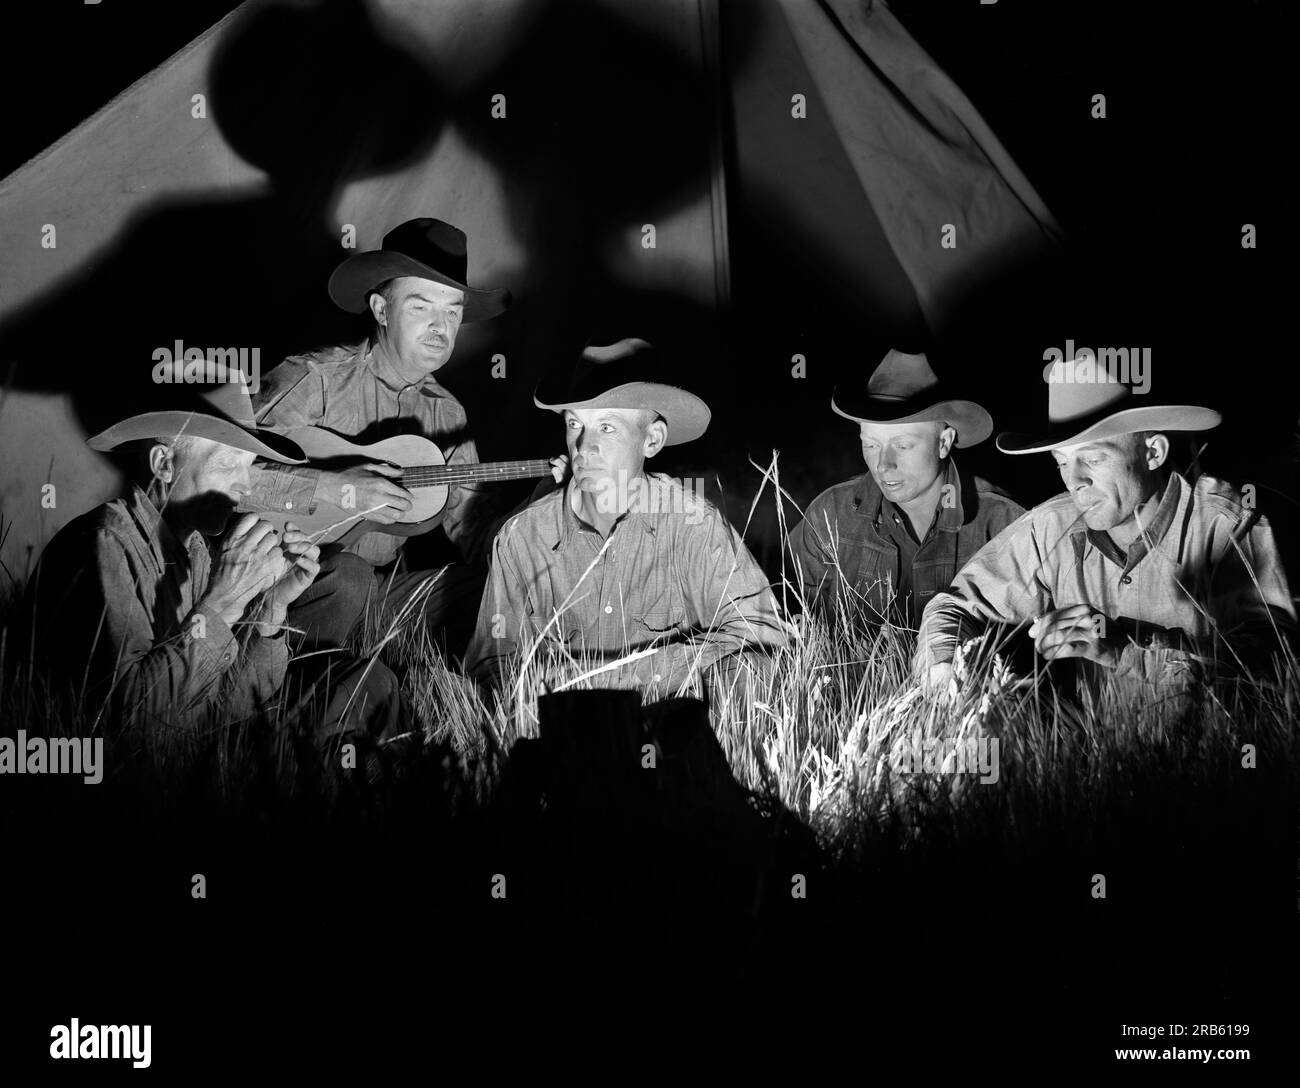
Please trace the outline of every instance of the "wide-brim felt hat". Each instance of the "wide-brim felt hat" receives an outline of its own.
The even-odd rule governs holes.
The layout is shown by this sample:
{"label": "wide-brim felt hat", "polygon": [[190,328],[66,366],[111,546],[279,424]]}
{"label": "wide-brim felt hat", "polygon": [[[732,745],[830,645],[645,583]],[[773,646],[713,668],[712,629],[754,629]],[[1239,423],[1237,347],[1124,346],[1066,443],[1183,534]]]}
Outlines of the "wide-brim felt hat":
{"label": "wide-brim felt hat", "polygon": [[665,445],[680,445],[703,436],[711,418],[710,409],[700,397],[680,387],[657,381],[656,352],[646,340],[628,338],[607,346],[588,346],[568,382],[544,382],[535,389],[534,402],[540,408],[560,412],[569,409],[617,408],[653,410],[665,420],[668,432]]}
{"label": "wide-brim felt hat", "polygon": [[263,458],[287,464],[303,464],[306,460],[301,448],[294,442],[275,433],[257,428],[251,398],[240,375],[240,380],[205,386],[189,395],[189,404],[182,408],[147,412],[128,417],[87,440],[89,447],[101,451],[111,450],[128,442],[185,435],[197,436],[252,453]]}
{"label": "wide-brim felt hat", "polygon": [[1221,423],[1221,413],[1211,409],[1188,405],[1145,405],[1133,407],[1135,395],[1131,386],[1090,357],[1050,362],[1042,373],[1048,386],[1048,427],[1037,433],[1002,432],[995,442],[1000,451],[1013,455],[1034,453],[1146,431],[1194,432],[1212,429]]}
{"label": "wide-brim felt hat", "polygon": [[953,427],[958,434],[953,444],[962,448],[973,446],[987,439],[993,431],[993,419],[984,408],[973,401],[951,398],[931,368],[925,355],[890,350],[862,389],[853,385],[838,385],[832,395],[832,410],[843,417],[859,422],[894,425],[915,422],[943,422]]}
{"label": "wide-brim felt hat", "polygon": [[502,313],[511,303],[510,291],[503,289],[480,289],[471,287],[466,283],[468,262],[466,234],[456,227],[435,218],[417,218],[402,223],[384,236],[380,249],[356,254],[344,260],[333,272],[328,283],[328,292],[334,302],[348,312],[363,313],[368,309],[367,297],[376,286],[392,278],[403,276],[419,277],[459,289],[465,296],[462,322],[469,323],[489,319]]}

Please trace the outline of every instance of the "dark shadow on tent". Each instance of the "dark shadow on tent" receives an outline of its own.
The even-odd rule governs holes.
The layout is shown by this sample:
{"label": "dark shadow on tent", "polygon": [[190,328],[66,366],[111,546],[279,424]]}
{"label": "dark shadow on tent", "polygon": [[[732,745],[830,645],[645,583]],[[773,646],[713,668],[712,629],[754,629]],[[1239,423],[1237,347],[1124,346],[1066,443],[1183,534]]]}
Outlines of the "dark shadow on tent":
{"label": "dark shadow on tent", "polygon": [[266,191],[244,196],[215,188],[207,197],[161,200],[133,219],[116,246],[77,277],[34,302],[0,328],[0,352],[20,362],[10,382],[20,388],[70,392],[83,426],[92,434],[113,420],[165,401],[171,388],[152,382],[153,352],[181,340],[186,347],[259,349],[263,373],[291,351],[358,335],[364,330],[330,303],[323,286],[340,257],[340,227],[327,217],[339,191],[347,182],[404,165],[424,153],[445,124],[445,102],[436,82],[408,55],[381,38],[356,0],[330,0],[310,8],[275,6],[256,8],[234,23],[214,54],[209,83],[211,116],[235,151],[267,173]]}

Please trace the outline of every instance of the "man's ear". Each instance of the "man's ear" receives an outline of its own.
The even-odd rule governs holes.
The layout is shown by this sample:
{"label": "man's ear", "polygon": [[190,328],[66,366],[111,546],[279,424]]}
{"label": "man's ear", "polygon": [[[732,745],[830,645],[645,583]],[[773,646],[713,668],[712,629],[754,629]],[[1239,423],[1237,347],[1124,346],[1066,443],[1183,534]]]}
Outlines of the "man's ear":
{"label": "man's ear", "polygon": [[646,458],[652,457],[660,451],[666,443],[667,437],[667,423],[661,418],[657,418],[646,427],[643,451]]}
{"label": "man's ear", "polygon": [[1169,438],[1163,434],[1158,433],[1150,436],[1145,440],[1144,447],[1145,464],[1148,470],[1154,471],[1162,466],[1167,460],[1170,450]]}
{"label": "man's ear", "polygon": [[174,455],[172,447],[162,443],[156,443],[149,449],[148,460],[149,467],[153,477],[163,483],[173,483],[174,471]]}
{"label": "man's ear", "polygon": [[378,291],[372,291],[368,296],[367,300],[371,313],[376,325],[386,327],[386,316],[387,302],[383,294]]}
{"label": "man's ear", "polygon": [[951,425],[944,425],[939,435],[939,445],[938,452],[941,459],[947,456],[955,442],[957,437],[957,431]]}

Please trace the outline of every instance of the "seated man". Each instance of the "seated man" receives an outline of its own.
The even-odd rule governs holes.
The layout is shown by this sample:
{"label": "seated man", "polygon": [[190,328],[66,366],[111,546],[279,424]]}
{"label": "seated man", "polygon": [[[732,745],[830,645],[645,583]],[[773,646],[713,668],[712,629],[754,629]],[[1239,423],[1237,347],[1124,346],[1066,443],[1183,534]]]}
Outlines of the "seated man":
{"label": "seated man", "polygon": [[1068,491],[1034,508],[986,545],[957,576],[950,591],[936,596],[925,610],[914,664],[920,678],[946,691],[956,646],[993,624],[1025,625],[1043,659],[1081,658],[1117,677],[1176,690],[1213,672],[1263,664],[1295,627],[1295,612],[1269,524],[1230,485],[1204,475],[1192,482],[1167,466],[1171,432],[1201,431],[1218,425],[1218,412],[1191,406],[1134,406],[1132,390],[1089,357],[1051,363],[1043,372],[1048,385],[1049,430],[1038,436],[999,434],[998,447],[1009,454],[1051,450]]}
{"label": "seated man", "polygon": [[[68,523],[45,549],[28,585],[19,639],[31,638],[35,661],[46,663],[50,682],[88,708],[106,703],[122,721],[139,717],[152,729],[192,729],[242,720],[280,700],[289,663],[284,627],[286,611],[317,575],[319,550],[290,526],[281,539],[269,524],[248,513],[227,528],[232,513],[250,487],[249,470],[256,455],[285,465],[302,462],[294,444],[255,429],[251,401],[241,382],[212,387],[201,396],[200,411],[161,411],[129,417],[88,441],[92,448],[105,451],[136,442],[142,458],[141,478],[128,497],[104,504]],[[347,730],[378,737],[396,726],[399,706],[395,681],[377,661],[370,670],[341,662],[332,664],[334,691],[311,727],[321,741]]]}
{"label": "seated man", "polygon": [[863,604],[872,621],[890,620],[914,630],[924,608],[937,592],[947,589],[955,575],[982,546],[1023,513],[1023,509],[985,481],[959,471],[952,447],[968,448],[985,440],[993,430],[989,413],[975,402],[947,398],[926,357],[891,350],[872,375],[864,392],[837,388],[832,399],[832,411],[859,424],[863,457],[869,472],[827,489],[811,502],[789,541],[806,602],[832,608],[842,593]]}
{"label": "seated man", "polygon": [[[380,249],[351,255],[335,269],[328,283],[329,296],[342,310],[369,314],[374,326],[367,340],[287,358],[270,373],[255,398],[258,424],[283,436],[303,427],[321,427],[363,445],[406,433],[436,441],[450,466],[479,462],[463,405],[435,376],[452,357],[462,322],[484,321],[503,313],[510,301],[509,291],[473,288],[466,283],[467,246],[465,233],[437,219],[421,218],[402,223],[385,235]],[[404,537],[369,531],[350,544],[328,544],[323,551],[321,576],[291,609],[290,622],[317,646],[342,647],[372,599],[390,616],[430,577],[437,574],[422,608],[429,633],[446,636],[449,650],[462,653],[483,587],[487,546],[506,509],[476,481],[452,485],[436,531],[464,561],[428,570],[411,569],[404,556]],[[260,462],[254,465],[247,508],[264,511],[304,510],[313,514],[317,500],[351,494],[372,523],[391,523],[412,506],[412,494],[393,478],[401,473],[391,465],[377,463],[342,469]]]}
{"label": "seated man", "polygon": [[709,423],[710,409],[694,394],[653,380],[652,349],[644,340],[624,340],[607,348],[588,348],[568,390],[554,395],[538,390],[536,405],[563,415],[572,475],[567,485],[535,501],[505,524],[494,543],[492,565],[466,667],[472,676],[493,683],[517,651],[527,652],[538,642],[561,646],[569,653],[611,660],[650,647],[656,651],[601,677],[616,684],[656,683],[673,692],[706,666],[785,645],[786,637],[769,584],[733,527],[715,507],[674,480],[644,471],[645,462],[666,446],[698,439]]}

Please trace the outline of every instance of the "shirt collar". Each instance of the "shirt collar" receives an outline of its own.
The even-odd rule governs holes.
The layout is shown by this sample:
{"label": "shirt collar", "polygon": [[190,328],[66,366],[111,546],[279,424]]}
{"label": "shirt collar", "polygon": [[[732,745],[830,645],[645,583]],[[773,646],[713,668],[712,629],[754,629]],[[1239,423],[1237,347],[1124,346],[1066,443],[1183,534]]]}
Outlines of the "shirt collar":
{"label": "shirt collar", "polygon": [[127,502],[127,509],[162,566],[182,555],[188,556],[196,544],[196,537],[202,545],[202,534],[193,529],[183,542],[179,540],[156,506],[141,487],[134,484]]}
{"label": "shirt collar", "polygon": [[[892,518],[895,513],[903,514],[901,509],[885,497],[869,472],[862,477],[853,497],[854,506],[875,525],[879,525],[882,516]],[[953,459],[950,455],[946,460],[943,476],[944,486],[952,486],[954,500],[949,506],[941,499],[936,519],[936,529],[947,532],[957,532],[964,523],[961,476]]]}
{"label": "shirt collar", "polygon": [[1186,490],[1185,483],[1180,473],[1171,472],[1157,509],[1150,522],[1124,553],[1105,530],[1094,530],[1082,525],[1074,530],[1074,535],[1082,535],[1108,559],[1127,574],[1147,555],[1161,544],[1175,520]]}
{"label": "shirt collar", "polygon": [[[585,525],[573,508],[576,492],[575,481],[570,479],[561,496],[559,504],[559,516],[558,539],[552,550],[567,548],[581,533],[596,533],[596,530]],[[610,535],[622,524],[639,525],[646,534],[651,536],[655,535],[657,528],[651,516],[631,507],[613,523]],[[637,495],[646,495],[647,488],[641,488]]]}
{"label": "shirt collar", "polygon": [[361,363],[375,378],[383,386],[394,393],[399,394],[413,388],[417,389],[424,395],[434,397],[444,397],[450,394],[435,378],[431,372],[416,382],[403,383],[384,367],[377,351],[377,343],[372,336],[358,346],[358,351],[361,357]]}

